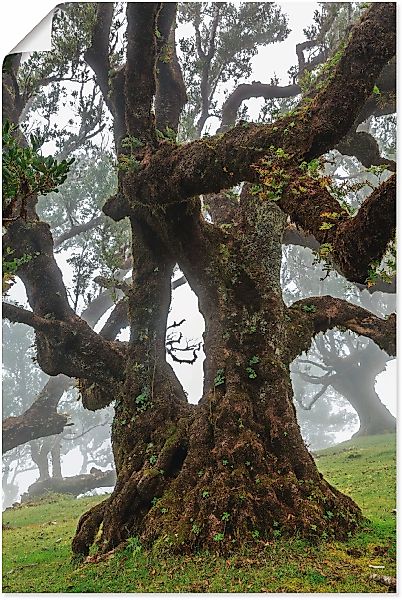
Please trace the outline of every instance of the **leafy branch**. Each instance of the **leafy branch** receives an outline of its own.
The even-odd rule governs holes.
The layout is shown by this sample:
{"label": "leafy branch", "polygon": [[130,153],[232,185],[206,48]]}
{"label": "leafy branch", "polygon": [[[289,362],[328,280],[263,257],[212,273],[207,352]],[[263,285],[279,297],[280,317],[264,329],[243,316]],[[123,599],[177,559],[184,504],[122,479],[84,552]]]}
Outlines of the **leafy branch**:
{"label": "leafy branch", "polygon": [[53,192],[59,192],[58,187],[66,180],[70,167],[75,159],[73,158],[66,160],[58,161],[52,156],[45,157],[38,153],[43,141],[38,137],[31,134],[29,145],[24,146],[19,143],[16,133],[18,127],[6,120],[2,129],[3,187],[2,196],[5,222],[12,214],[17,199],[21,204],[21,210],[25,205],[25,201],[29,198],[36,195],[43,195]]}

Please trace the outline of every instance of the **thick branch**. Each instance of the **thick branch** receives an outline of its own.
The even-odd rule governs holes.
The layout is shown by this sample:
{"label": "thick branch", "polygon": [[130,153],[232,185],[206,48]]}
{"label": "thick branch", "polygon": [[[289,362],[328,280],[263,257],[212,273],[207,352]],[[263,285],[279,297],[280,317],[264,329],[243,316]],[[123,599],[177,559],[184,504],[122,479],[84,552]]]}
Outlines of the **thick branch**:
{"label": "thick branch", "polygon": [[159,14],[158,25],[158,29],[162,37],[162,46],[157,65],[157,79],[155,103],[156,125],[157,129],[162,132],[167,132],[169,129],[177,132],[181,111],[187,101],[186,91],[181,70],[176,53],[175,32],[177,3],[164,3]]}
{"label": "thick branch", "polygon": [[93,70],[95,74],[97,83],[102,93],[104,99],[110,111],[114,115],[114,107],[110,100],[109,73],[110,69],[109,48],[109,38],[113,15],[113,3],[107,2],[97,3],[97,16],[92,34],[91,45],[85,53],[84,59]]}
{"label": "thick branch", "polygon": [[201,73],[200,91],[201,93],[201,113],[196,125],[197,136],[200,137],[205,123],[209,116],[209,112],[211,100],[211,89],[210,76],[211,62],[215,53],[215,40],[220,14],[220,7],[219,3],[215,3],[214,8],[214,14],[210,28],[208,46],[206,53],[203,52],[200,58],[202,64]]}
{"label": "thick branch", "polygon": [[333,258],[343,274],[350,280],[360,283],[365,283],[370,265],[373,261],[382,259],[388,243],[395,236],[396,222],[396,176],[393,175],[377,188],[373,192],[363,203],[355,217],[342,223],[336,232],[334,243]]}
{"label": "thick branch", "polygon": [[228,97],[222,107],[222,118],[219,132],[224,132],[235,123],[237,113],[243,101],[253,98],[261,97],[265,99],[278,98],[286,98],[293,97],[301,93],[301,89],[298,85],[278,86],[266,84],[256,81],[251,84],[240,84]]}
{"label": "thick branch", "polygon": [[381,94],[373,94],[369,97],[359,113],[357,120],[357,124],[361,123],[372,115],[379,116],[387,114],[391,114],[396,112],[396,59],[394,56],[384,67],[379,77],[376,82],[376,84]]}
{"label": "thick branch", "polygon": [[[34,439],[60,433],[67,424],[68,416],[57,413],[57,406],[64,392],[74,384],[74,380],[63,375],[58,375],[50,378],[29,409],[17,417],[11,417],[3,421],[3,452]],[[119,301],[100,333],[105,339],[113,340],[122,328],[127,325],[127,311],[124,301]],[[101,294],[83,311],[81,317],[93,328],[99,319],[113,304],[112,294],[107,290]],[[11,315],[15,313],[15,307],[8,305],[5,310],[11,311]],[[121,270],[118,276],[123,277],[129,271]],[[31,316],[23,313],[22,317],[27,319]]]}
{"label": "thick branch", "polygon": [[364,15],[361,21],[352,30],[350,41],[333,74],[330,84],[315,97],[319,110],[313,110],[311,125],[311,148],[307,155],[308,160],[321,155],[335,146],[338,142],[351,128],[359,110],[370,95],[377,78],[388,61],[395,55],[396,47],[396,3],[373,3]]}
{"label": "thick branch", "polygon": [[288,329],[290,356],[290,362],[302,353],[310,348],[312,338],[320,332],[325,332],[336,327],[344,328],[371,339],[383,350],[391,356],[396,356],[396,314],[391,314],[385,319],[380,318],[363,308],[341,299],[328,296],[311,297],[295,302],[287,311],[288,319]]}
{"label": "thick branch", "polygon": [[[320,247],[320,243],[312,234],[304,232],[300,227],[290,224],[285,229],[282,242],[284,244],[292,244],[296,246],[301,246],[317,252]],[[367,268],[374,258],[370,258],[370,246],[364,246],[363,237],[367,236],[367,230],[361,230],[357,220],[353,219],[345,222],[345,229],[348,227],[355,228],[355,233],[356,237],[353,241],[362,240],[361,247],[362,254],[358,254],[359,259],[363,265],[362,271],[363,281],[367,280]],[[359,289],[367,289],[370,294],[377,292],[383,292],[389,294],[396,294],[396,277],[394,277],[390,283],[380,280],[373,285],[368,286],[364,283],[358,283],[355,277],[349,275],[348,278],[352,280]],[[380,198],[384,198],[383,193],[388,197],[387,189],[390,194],[390,189],[393,184],[392,180],[386,188],[377,188],[366,202],[371,203],[376,198],[376,204],[379,210],[381,210],[381,202]],[[385,240],[385,246],[377,247],[377,259],[380,259],[384,253],[387,242],[392,236],[393,228],[387,227],[383,234]],[[346,272],[346,266],[342,263],[334,262],[331,266],[343,276]],[[356,252],[351,246],[349,259],[350,263],[356,263]],[[395,211],[392,218],[392,211],[385,207],[388,203],[384,202],[384,208],[391,219],[395,217]],[[377,235],[377,227],[383,225],[379,222],[371,233]],[[343,229],[341,227],[338,240],[342,239],[342,233]],[[352,236],[349,232],[346,237],[352,242]],[[364,209],[360,216],[358,214],[355,219],[361,218],[363,214]],[[322,235],[321,241],[325,240],[324,235]],[[340,210],[335,205],[335,211]],[[321,188],[321,195],[325,194]],[[344,242],[339,241],[341,247]],[[326,219],[321,216],[322,222]]]}
{"label": "thick branch", "polygon": [[159,3],[143,3],[129,2],[127,6],[127,55],[125,85],[125,115],[128,134],[151,144],[155,143],[155,126],[152,105],[156,90],[156,74],[155,69],[157,56],[156,31],[158,14],[161,6]]}
{"label": "thick branch", "polygon": [[68,421],[68,415],[57,413],[57,405],[64,392],[69,388],[72,383],[71,379],[64,375],[57,375],[59,376],[50,378],[33,403],[22,415],[9,417],[3,420],[3,444],[2,449],[4,453],[20,445],[37,438],[57,434],[62,432]]}
{"label": "thick branch", "polygon": [[13,249],[13,256],[20,258],[26,256],[32,257],[18,269],[18,275],[24,283],[30,305],[36,314],[43,316],[51,313],[55,318],[62,319],[70,318],[75,314],[69,305],[66,291],[63,281],[61,272],[53,256],[53,241],[49,225],[45,223],[35,220],[27,222],[20,219],[10,224],[3,239],[4,246]]}
{"label": "thick branch", "polygon": [[[336,146],[352,126],[359,111],[371,93],[375,81],[383,67],[395,52],[395,3],[374,3],[367,12],[361,22],[354,28],[348,45],[327,84],[309,104],[300,106],[291,116],[286,116],[271,125],[239,125],[223,135],[217,135],[205,140],[198,140],[174,149],[163,147],[151,157],[147,165],[138,173],[127,177],[127,188],[133,201],[145,204],[167,204],[190,198],[196,195],[228,189],[243,181],[257,181],[258,177],[254,164],[267,155],[267,149],[272,146],[287,151],[295,165],[319,156]],[[106,204],[104,211],[114,218],[120,219],[127,214],[121,206]],[[159,176],[162,171],[164,176],[162,181]],[[288,127],[293,123],[290,133]]]}
{"label": "thick branch", "polygon": [[396,171],[396,165],[395,161],[382,157],[379,150],[378,143],[372,135],[366,132],[356,132],[351,132],[342,139],[340,143],[335,148],[342,154],[350,156],[354,156],[367,168],[378,165],[386,165],[389,171]]}
{"label": "thick branch", "polygon": [[34,328],[38,334],[37,341],[38,360],[42,369],[50,375],[57,375],[63,373],[71,377],[82,378],[105,385],[110,384],[110,380],[119,381],[124,377],[124,356],[119,344],[108,341],[104,339],[90,328],[87,323],[76,316],[68,321],[61,321],[51,317],[43,318],[30,311],[14,305],[3,303],[3,316],[13,322],[24,323]]}
{"label": "thick branch", "polygon": [[128,309],[128,304],[126,299],[121,299],[116,305],[104,326],[103,327],[100,332],[100,334],[104,339],[109,340],[114,340],[121,330],[128,326],[129,326]]}
{"label": "thick branch", "polygon": [[394,175],[376,189],[372,193],[363,203],[355,217],[350,218],[327,189],[321,185],[321,180],[301,175],[300,170],[296,169],[289,173],[290,182],[278,201],[279,206],[287,213],[295,224],[314,236],[320,244],[329,244],[331,248],[331,256],[338,271],[351,281],[363,284],[367,281],[369,266],[373,261],[382,259],[388,243],[395,235],[396,214],[395,210],[396,196],[396,179]]}
{"label": "thick branch", "polygon": [[70,494],[76,496],[82,494],[99,487],[113,487],[116,482],[116,473],[114,470],[104,471],[94,468],[92,468],[89,474],[77,475],[72,477],[60,478],[55,477],[40,481],[34,482],[28,489],[26,493],[22,496],[21,501],[26,502],[36,497],[50,493]]}

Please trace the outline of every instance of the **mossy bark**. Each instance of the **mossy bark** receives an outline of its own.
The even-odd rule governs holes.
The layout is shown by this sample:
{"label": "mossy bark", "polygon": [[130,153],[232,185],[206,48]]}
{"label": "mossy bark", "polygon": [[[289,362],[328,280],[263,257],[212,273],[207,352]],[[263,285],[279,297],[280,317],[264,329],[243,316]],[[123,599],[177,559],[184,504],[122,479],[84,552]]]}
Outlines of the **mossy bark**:
{"label": "mossy bark", "polygon": [[[75,553],[87,553],[102,520],[101,551],[109,551],[130,536],[138,536],[147,545],[183,552],[199,548],[211,548],[227,552],[245,542],[256,543],[281,535],[299,535],[319,539],[323,534],[344,537],[361,521],[361,512],[352,500],[336,490],[323,479],[303,442],[296,419],[289,373],[289,356],[287,324],[280,286],[281,242],[286,220],[281,210],[273,203],[262,204],[249,194],[239,207],[239,218],[229,231],[202,220],[197,202],[183,210],[178,207],[169,209],[164,216],[165,239],[175,239],[174,246],[157,245],[155,235],[144,236],[147,227],[132,223],[135,237],[136,276],[129,302],[132,331],[125,384],[117,402],[113,430],[113,443],[117,472],[117,485],[109,501],[90,511],[82,518],[73,545]],[[189,405],[172,369],[165,361],[164,339],[170,296],[169,274],[176,259],[199,298],[199,306],[206,323],[205,335],[204,393],[198,407]],[[140,285],[146,276],[147,286]]]}

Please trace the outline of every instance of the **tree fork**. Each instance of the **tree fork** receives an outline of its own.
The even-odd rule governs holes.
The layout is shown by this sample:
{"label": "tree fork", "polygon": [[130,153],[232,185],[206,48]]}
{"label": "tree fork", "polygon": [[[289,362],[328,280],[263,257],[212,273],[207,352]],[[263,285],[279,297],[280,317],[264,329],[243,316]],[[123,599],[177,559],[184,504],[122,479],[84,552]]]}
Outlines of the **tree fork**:
{"label": "tree fork", "polygon": [[[198,140],[173,150],[165,145],[151,156],[145,168],[137,173],[128,175],[135,203],[147,205],[172,203],[191,198],[196,194],[217,192],[223,189],[228,189],[243,181],[258,182],[258,177],[253,165],[264,158],[270,145],[288,151],[298,164],[320,156],[335,146],[349,131],[360,109],[370,94],[376,79],[385,65],[395,55],[395,3],[373,3],[357,25],[353,28],[350,40],[327,84],[307,105],[301,105],[290,117],[283,117],[271,125],[239,124],[226,133],[213,136],[206,140]],[[126,207],[114,201],[105,204],[104,212],[117,220],[129,215]],[[164,173],[164,180],[155,185],[160,171]],[[287,135],[291,121],[295,123],[291,136]],[[342,107],[337,101],[342,97]]]}
{"label": "tree fork", "polygon": [[[277,527],[285,535],[301,534],[317,540],[324,531],[341,538],[357,526],[361,519],[361,512],[354,503],[323,480],[305,446],[295,419],[288,365],[287,331],[279,280],[282,235],[286,222],[283,212],[273,203],[261,206],[255,198],[245,208],[238,230],[228,235],[215,227],[201,222],[196,204],[193,212],[174,216],[169,234],[181,248],[179,262],[190,284],[199,294],[200,309],[206,320],[205,348],[206,356],[204,396],[198,407],[182,406],[180,420],[174,412],[169,418],[173,432],[168,437],[165,426],[167,412],[165,403],[152,407],[137,417],[130,440],[137,440],[136,446],[124,440],[118,412],[114,438],[114,448],[119,466],[118,483],[110,501],[104,508],[101,552],[105,552],[119,545],[130,535],[138,535],[144,543],[181,552],[190,552],[195,548],[212,548],[227,552],[244,540],[271,539]],[[74,548],[88,549],[91,542],[86,527],[78,529]],[[152,447],[141,451],[138,440],[149,441],[149,426],[152,430]],[[158,429],[162,413],[164,417],[163,429]],[[156,387],[158,398],[162,390],[159,381]],[[90,524],[97,513],[88,516]],[[91,536],[97,535],[92,527]]]}

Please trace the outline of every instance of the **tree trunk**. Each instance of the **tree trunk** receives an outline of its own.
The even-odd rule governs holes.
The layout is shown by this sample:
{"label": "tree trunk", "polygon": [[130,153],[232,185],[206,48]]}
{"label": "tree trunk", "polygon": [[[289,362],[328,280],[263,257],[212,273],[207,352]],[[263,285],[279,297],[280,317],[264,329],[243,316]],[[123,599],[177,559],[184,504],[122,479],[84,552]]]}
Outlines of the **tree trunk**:
{"label": "tree trunk", "polygon": [[50,476],[49,471],[49,467],[48,454],[49,454],[52,441],[50,438],[45,438],[41,444],[37,441],[30,443],[31,453],[31,457],[33,461],[37,465],[39,472],[39,477],[37,481],[42,481],[48,479]]}
{"label": "tree trunk", "polygon": [[[129,298],[132,333],[126,383],[121,397],[117,399],[112,438],[118,482],[111,497],[86,513],[80,520],[73,544],[75,554],[87,554],[102,521],[101,550],[108,551],[135,534],[143,543],[185,552],[199,547],[228,551],[245,542],[271,539],[278,530],[283,535],[298,534],[319,540],[322,534],[344,537],[361,521],[361,512],[354,502],[327,483],[319,472],[301,437],[292,400],[287,325],[280,284],[281,244],[286,218],[274,203],[261,204],[251,194],[243,202],[241,222],[233,225],[229,236],[223,229],[202,221],[197,201],[185,212],[173,206],[164,213],[159,237],[174,239],[178,262],[197,297],[206,323],[205,335],[204,392],[198,407],[189,405],[171,367],[166,363],[164,344],[167,314],[170,302],[169,276],[176,258],[168,259],[167,248],[159,246],[154,235],[146,237],[134,223],[133,256],[137,257],[133,290]],[[139,286],[147,274],[147,287]]]}
{"label": "tree trunk", "polygon": [[353,437],[367,435],[372,435],[395,432],[396,430],[396,419],[381,401],[374,387],[375,381],[375,377],[369,376],[366,372],[363,377],[356,377],[337,379],[333,386],[335,390],[344,396],[356,411],[358,415],[360,423],[359,430],[355,433]]}
{"label": "tree trunk", "polygon": [[55,442],[51,449],[52,474],[52,478],[62,478],[61,459],[60,436]]}
{"label": "tree trunk", "polygon": [[9,482],[8,477],[10,473],[10,465],[6,464],[3,468],[2,480],[3,502],[3,509],[7,508],[13,504],[17,500],[19,488],[14,482],[14,477]]}

